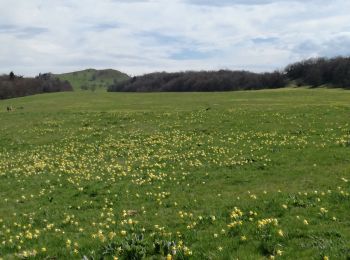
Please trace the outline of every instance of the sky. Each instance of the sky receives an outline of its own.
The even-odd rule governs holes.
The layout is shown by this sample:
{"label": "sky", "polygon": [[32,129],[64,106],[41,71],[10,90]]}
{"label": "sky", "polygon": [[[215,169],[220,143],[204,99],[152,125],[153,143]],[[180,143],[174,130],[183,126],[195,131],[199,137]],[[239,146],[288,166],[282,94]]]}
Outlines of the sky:
{"label": "sky", "polygon": [[344,0],[259,0],[80,0],[0,0],[0,73],[8,73],[12,71],[19,75],[31,76],[46,72],[59,73],[91,68],[101,69],[106,68],[118,69],[131,75],[137,75],[157,71],[214,70],[223,69],[260,71],[270,71],[282,68],[289,63],[312,57],[325,56],[350,55],[350,0]]}

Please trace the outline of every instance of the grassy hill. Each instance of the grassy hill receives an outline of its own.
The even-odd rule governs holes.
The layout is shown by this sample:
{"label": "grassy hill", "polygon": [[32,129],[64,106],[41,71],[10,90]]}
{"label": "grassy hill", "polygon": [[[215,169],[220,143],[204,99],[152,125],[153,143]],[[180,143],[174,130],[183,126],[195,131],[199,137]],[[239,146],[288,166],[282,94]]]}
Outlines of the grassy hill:
{"label": "grassy hill", "polygon": [[60,79],[69,81],[75,90],[105,90],[110,84],[120,82],[129,78],[128,75],[119,71],[111,69],[100,70],[92,69],[88,69],[80,71],[54,75]]}
{"label": "grassy hill", "polygon": [[[350,158],[350,91],[334,89],[297,89],[287,88],[275,90],[199,93],[136,93],[78,92],[46,94],[0,101],[0,258],[8,259],[166,259],[350,259]],[[5,112],[8,105],[19,109],[12,112]]]}

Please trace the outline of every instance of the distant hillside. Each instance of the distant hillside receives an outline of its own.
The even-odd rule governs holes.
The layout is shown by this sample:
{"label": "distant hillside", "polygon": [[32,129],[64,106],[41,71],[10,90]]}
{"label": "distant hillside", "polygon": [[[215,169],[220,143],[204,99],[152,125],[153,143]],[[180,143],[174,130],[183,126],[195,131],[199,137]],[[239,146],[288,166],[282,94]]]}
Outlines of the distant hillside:
{"label": "distant hillside", "polygon": [[75,90],[97,90],[101,89],[105,90],[109,85],[119,83],[130,78],[128,75],[119,71],[111,69],[100,70],[92,69],[86,69],[86,70],[67,73],[61,74],[55,74],[56,77],[62,80],[66,80],[71,83],[71,84]]}

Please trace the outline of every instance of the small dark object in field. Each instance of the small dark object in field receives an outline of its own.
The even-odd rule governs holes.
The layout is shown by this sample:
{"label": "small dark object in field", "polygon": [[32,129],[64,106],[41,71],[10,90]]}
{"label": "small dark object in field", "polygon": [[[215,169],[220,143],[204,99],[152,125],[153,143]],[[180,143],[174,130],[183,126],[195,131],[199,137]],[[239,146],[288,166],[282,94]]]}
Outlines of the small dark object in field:
{"label": "small dark object in field", "polygon": [[138,212],[135,210],[128,210],[127,213],[128,216],[133,216],[137,214]]}
{"label": "small dark object in field", "polygon": [[210,110],[211,108],[212,107],[208,107],[207,109],[206,107],[206,111]]}
{"label": "small dark object in field", "polygon": [[7,112],[9,112],[13,110],[14,109],[10,106],[7,106]]}

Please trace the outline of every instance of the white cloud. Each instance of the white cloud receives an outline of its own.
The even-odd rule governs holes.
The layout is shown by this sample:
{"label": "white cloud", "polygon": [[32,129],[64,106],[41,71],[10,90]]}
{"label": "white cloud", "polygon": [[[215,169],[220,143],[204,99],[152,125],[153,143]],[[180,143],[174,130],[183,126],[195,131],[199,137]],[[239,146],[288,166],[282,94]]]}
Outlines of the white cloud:
{"label": "white cloud", "polygon": [[349,47],[350,37],[350,18],[347,12],[350,8],[350,1],[344,0],[326,1],[322,0],[300,1],[271,0],[255,1],[243,1],[155,0],[144,1],[104,0],[99,1],[57,0],[48,1],[38,0],[0,0],[0,72],[7,73],[12,70],[21,74],[32,75],[45,71],[60,72],[82,69],[89,67],[119,69],[131,74],[137,74],[154,71],[165,70],[169,71],[182,70],[218,69],[222,68],[237,69],[248,69],[257,71],[270,70],[282,67],[286,64],[300,59],[318,55],[350,55]]}

